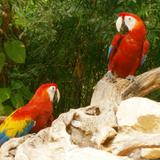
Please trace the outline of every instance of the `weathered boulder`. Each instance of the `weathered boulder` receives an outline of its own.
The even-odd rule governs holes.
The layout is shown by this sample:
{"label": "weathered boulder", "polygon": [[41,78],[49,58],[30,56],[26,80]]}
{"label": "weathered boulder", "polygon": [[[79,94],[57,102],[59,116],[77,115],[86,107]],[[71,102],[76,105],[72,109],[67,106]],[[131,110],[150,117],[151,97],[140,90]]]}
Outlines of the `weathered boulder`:
{"label": "weathered boulder", "polygon": [[141,149],[141,154],[140,152],[141,156],[142,157],[148,159],[156,159],[160,158],[160,148],[145,148]]}
{"label": "weathered boulder", "polygon": [[[122,101],[118,107],[116,115],[117,119],[117,123],[119,128],[117,136],[114,139],[110,147],[112,148],[112,152],[119,155],[126,155],[138,148],[143,148],[143,147],[147,148],[160,147],[160,107],[159,103],[156,102],[146,98],[134,97],[129,99]],[[143,151],[143,158],[144,156],[144,149]]]}
{"label": "weathered boulder", "polygon": [[[114,155],[105,151],[100,150],[95,148],[87,147],[83,147],[83,148],[78,146],[73,143],[71,134],[68,132],[66,127],[71,124],[71,121],[76,110],[72,110],[69,112],[61,115],[58,119],[53,122],[52,127],[44,129],[37,134],[30,135],[20,138],[14,138],[2,145],[0,152],[0,159],[5,160],[31,160],[29,159],[36,160],[68,160],[72,159],[77,160],[82,160],[80,159],[89,160],[109,160],[107,159],[114,160],[131,160],[131,158],[127,157],[122,157]],[[78,125],[81,123],[73,122],[77,124],[74,125]],[[84,137],[88,135],[84,134]],[[74,130],[71,131],[74,132]],[[83,141],[82,144],[84,143]]]}

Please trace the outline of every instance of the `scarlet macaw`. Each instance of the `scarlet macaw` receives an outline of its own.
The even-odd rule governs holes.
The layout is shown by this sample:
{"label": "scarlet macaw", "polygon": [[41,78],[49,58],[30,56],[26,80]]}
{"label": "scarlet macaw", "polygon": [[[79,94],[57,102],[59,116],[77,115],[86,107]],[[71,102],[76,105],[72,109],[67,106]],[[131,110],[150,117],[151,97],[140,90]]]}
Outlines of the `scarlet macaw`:
{"label": "scarlet macaw", "polygon": [[1,145],[8,140],[13,137],[18,137],[23,136],[30,132],[37,132],[42,129],[46,127],[50,126],[53,119],[52,113],[53,109],[52,105],[54,96],[56,95],[57,97],[58,102],[60,98],[60,94],[57,85],[54,83],[45,83],[47,84],[42,84],[37,90],[31,100],[25,105],[10,114],[0,126],[0,145]]}
{"label": "scarlet macaw", "polygon": [[146,37],[146,29],[144,24],[142,20],[136,15],[132,13],[123,12],[118,15],[118,18],[116,22],[116,26],[118,33],[114,36],[111,44],[109,48],[108,54],[109,62],[107,76],[110,79],[115,79],[114,75],[116,75],[119,77],[126,78],[130,80],[134,80],[134,76],[137,70],[144,62],[146,58],[149,47],[149,43]]}

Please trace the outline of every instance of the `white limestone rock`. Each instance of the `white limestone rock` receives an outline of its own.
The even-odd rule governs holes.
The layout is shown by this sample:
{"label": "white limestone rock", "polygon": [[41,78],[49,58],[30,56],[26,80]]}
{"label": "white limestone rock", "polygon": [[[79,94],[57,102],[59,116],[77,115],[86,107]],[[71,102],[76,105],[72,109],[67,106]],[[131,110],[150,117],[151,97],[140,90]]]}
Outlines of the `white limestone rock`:
{"label": "white limestone rock", "polygon": [[160,148],[144,148],[142,149],[141,150],[141,157],[148,159],[156,159],[160,158]]}
{"label": "white limestone rock", "polygon": [[160,147],[160,107],[159,103],[156,102],[146,98],[134,97],[129,99],[128,99],[121,102],[118,108],[116,116],[119,129],[117,136],[114,139],[110,147],[112,148],[112,152],[119,155],[125,155],[129,154],[133,151],[138,148],[143,148],[143,147],[147,148]]}
{"label": "white limestone rock", "polygon": [[152,100],[146,98],[134,97],[129,99],[128,99],[121,102],[118,108],[116,116],[118,125],[120,128],[125,127],[130,127],[136,130],[136,131],[140,131],[144,133],[160,133],[160,104]]}

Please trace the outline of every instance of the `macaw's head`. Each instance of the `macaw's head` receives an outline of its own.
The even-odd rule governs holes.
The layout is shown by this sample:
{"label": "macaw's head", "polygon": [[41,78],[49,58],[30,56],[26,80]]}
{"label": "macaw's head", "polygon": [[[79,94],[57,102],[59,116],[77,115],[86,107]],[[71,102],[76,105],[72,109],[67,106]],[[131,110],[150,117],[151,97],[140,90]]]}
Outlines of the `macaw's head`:
{"label": "macaw's head", "polygon": [[54,99],[57,100],[58,103],[60,99],[60,92],[59,92],[57,84],[53,83],[46,83],[44,84],[43,84],[37,89],[35,94],[34,95],[32,99],[33,101],[35,100],[40,102],[44,101],[43,102],[50,100],[48,101],[53,102]]}
{"label": "macaw's head", "polygon": [[127,33],[133,31],[143,32],[145,35],[146,30],[145,32],[145,26],[142,20],[136,15],[132,13],[124,12],[122,12],[118,14],[118,18],[116,22],[116,27],[118,32]]}

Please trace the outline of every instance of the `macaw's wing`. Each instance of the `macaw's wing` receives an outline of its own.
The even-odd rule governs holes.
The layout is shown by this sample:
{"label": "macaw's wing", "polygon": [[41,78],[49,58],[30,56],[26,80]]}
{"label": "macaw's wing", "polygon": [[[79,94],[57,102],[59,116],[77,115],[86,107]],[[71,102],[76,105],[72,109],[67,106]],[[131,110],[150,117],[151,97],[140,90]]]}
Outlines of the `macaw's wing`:
{"label": "macaw's wing", "polygon": [[36,122],[29,118],[20,119],[16,118],[16,120],[12,115],[14,114],[11,114],[0,126],[0,145],[3,144],[3,143],[11,138],[15,137],[19,137],[25,135],[30,132],[30,131],[35,124]]}
{"label": "macaw's wing", "polygon": [[113,38],[113,39],[110,46],[109,45],[108,53],[108,57],[109,61],[111,61],[116,52],[117,48],[118,48],[121,41],[123,37],[121,34],[116,34]]}
{"label": "macaw's wing", "polygon": [[147,57],[148,49],[149,51],[149,43],[147,39],[144,41],[143,47],[141,61],[141,67],[143,65]]}

